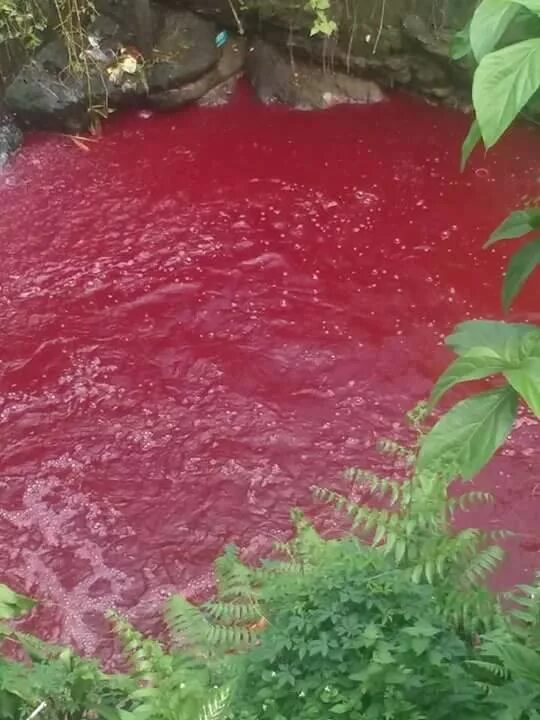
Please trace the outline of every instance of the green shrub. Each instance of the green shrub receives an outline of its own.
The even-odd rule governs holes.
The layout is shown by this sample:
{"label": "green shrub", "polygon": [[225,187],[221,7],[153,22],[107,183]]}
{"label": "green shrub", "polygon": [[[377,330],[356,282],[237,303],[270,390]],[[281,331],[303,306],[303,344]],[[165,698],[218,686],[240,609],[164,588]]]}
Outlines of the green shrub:
{"label": "green shrub", "polygon": [[27,49],[35,49],[41,42],[43,33],[47,26],[47,18],[41,3],[36,0],[0,0],[0,44],[12,40],[19,40]]}
{"label": "green shrub", "polygon": [[257,645],[242,657],[238,688],[234,697],[232,717],[248,720],[320,719],[340,715],[350,718],[391,718],[407,720],[426,717],[433,718],[472,717],[484,695],[465,663],[473,654],[471,641],[447,620],[433,601],[433,588],[427,584],[414,584],[406,570],[397,569],[389,557],[366,547],[355,538],[321,541],[317,549],[298,573],[277,573],[261,594],[260,603],[269,625]]}
{"label": "green shrub", "polygon": [[[464,718],[468,720],[538,720],[540,716],[540,583],[520,586],[504,599],[510,610],[502,612],[500,599],[487,588],[487,579],[504,554],[491,536],[474,529],[455,531],[451,525],[455,510],[490,498],[478,493],[452,494],[452,463],[441,463],[436,469],[417,471],[412,451],[387,442],[382,447],[396,456],[402,477],[381,478],[356,470],[349,473],[351,482],[369,486],[375,502],[360,507],[338,493],[316,488],[316,494],[352,521],[352,529],[340,538],[324,539],[299,511],[293,512],[294,536],[256,566],[244,564],[232,546],[216,562],[216,596],[198,607],[180,596],[170,598],[165,615],[168,631],[164,641],[146,637],[114,613],[110,618],[130,671],[123,675],[106,675],[94,661],[78,658],[71,650],[50,646],[5,624],[0,631],[25,654],[24,662],[6,657],[0,662],[0,718],[26,720],[41,704],[40,720],[96,718],[107,720],[322,720],[341,715],[352,720],[394,720]],[[32,607],[32,602],[0,586],[0,619],[15,618]]]}
{"label": "green shrub", "polygon": [[19,636],[16,641],[26,650],[25,663],[0,658],[0,717],[4,720],[23,720],[41,705],[40,720],[78,720],[92,713],[93,717],[107,719],[117,717],[117,709],[132,683],[130,679],[119,675],[107,676],[99,667],[97,661],[82,659],[67,648],[54,648],[38,641],[32,637],[26,638]]}

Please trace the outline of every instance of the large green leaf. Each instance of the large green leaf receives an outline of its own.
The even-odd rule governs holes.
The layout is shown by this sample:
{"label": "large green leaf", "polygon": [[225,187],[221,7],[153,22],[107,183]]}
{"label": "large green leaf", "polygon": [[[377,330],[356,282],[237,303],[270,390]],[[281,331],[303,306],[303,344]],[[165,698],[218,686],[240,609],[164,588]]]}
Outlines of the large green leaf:
{"label": "large green leaf", "polygon": [[536,229],[540,228],[540,208],[530,208],[515,211],[508,215],[490,236],[484,247],[488,247],[501,240],[512,239],[523,236]]}
{"label": "large green leaf", "polygon": [[483,57],[475,73],[473,83],[473,102],[485,146],[489,148],[495,144],[540,86],[540,38],[534,38],[517,43],[488,54]]}
{"label": "large green leaf", "polygon": [[463,355],[455,360],[439,378],[432,391],[429,405],[433,407],[448,390],[460,383],[485,378],[501,372],[509,367],[508,363],[489,348],[473,348]]}
{"label": "large green leaf", "polygon": [[470,20],[464,28],[453,35],[450,45],[450,57],[456,61],[468,56],[472,50],[470,42]]}
{"label": "large green leaf", "polygon": [[467,135],[462,145],[461,156],[461,170],[463,171],[472,152],[482,138],[479,125],[476,118],[471,125]]}
{"label": "large green leaf", "polygon": [[514,3],[522,6],[526,8],[535,14],[540,15],[540,0],[510,0]]}
{"label": "large green leaf", "polygon": [[436,465],[442,458],[451,456],[457,463],[463,478],[470,479],[487,463],[506,438],[510,432],[517,412],[518,396],[514,389],[509,385],[473,396],[456,404],[449,412],[440,419],[423,440],[418,459],[418,469],[422,470]]}
{"label": "large green leaf", "polygon": [[528,244],[512,255],[507,268],[504,279],[502,293],[502,303],[505,311],[508,309],[525,282],[534,270],[540,263],[540,239],[536,239]]}
{"label": "large green leaf", "polygon": [[16,593],[6,585],[0,583],[0,620],[11,620],[29,612],[37,603],[32,599]]}
{"label": "large green leaf", "polygon": [[[504,663],[506,669],[511,672],[514,677],[526,680],[537,685],[540,683],[540,656],[536,651],[518,643],[513,643],[508,641],[501,643],[495,643],[495,655],[501,658]],[[486,648],[486,654],[493,648],[490,642]]]}
{"label": "large green leaf", "polygon": [[508,370],[504,373],[507,380],[513,387],[523,398],[529,407],[536,416],[540,417],[540,357],[530,357],[525,359],[520,367]]}
{"label": "large green leaf", "polygon": [[478,62],[494,49],[517,12],[518,6],[508,0],[483,0],[477,8],[472,18],[470,28],[470,43],[474,56]]}
{"label": "large green leaf", "polygon": [[464,355],[474,348],[488,348],[500,357],[512,362],[518,362],[531,352],[527,352],[531,340],[537,340],[540,336],[540,328],[532,324],[524,323],[509,323],[498,321],[474,320],[462,322],[456,326],[452,334],[447,337],[445,341],[457,355]]}

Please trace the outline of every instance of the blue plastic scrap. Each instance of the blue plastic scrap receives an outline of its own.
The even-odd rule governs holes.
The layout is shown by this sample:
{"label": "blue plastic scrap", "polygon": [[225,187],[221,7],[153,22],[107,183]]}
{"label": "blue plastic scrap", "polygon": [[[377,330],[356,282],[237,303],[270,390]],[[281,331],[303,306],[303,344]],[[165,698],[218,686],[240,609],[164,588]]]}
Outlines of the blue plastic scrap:
{"label": "blue plastic scrap", "polygon": [[229,36],[228,32],[224,30],[224,31],[219,32],[216,36],[215,41],[216,46],[219,48],[223,47],[226,43],[229,37]]}

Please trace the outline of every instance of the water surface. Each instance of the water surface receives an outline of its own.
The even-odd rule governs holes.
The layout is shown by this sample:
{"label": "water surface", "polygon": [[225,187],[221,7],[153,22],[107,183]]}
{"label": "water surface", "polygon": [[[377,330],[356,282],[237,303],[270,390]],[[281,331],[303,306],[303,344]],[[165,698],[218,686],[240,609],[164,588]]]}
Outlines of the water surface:
{"label": "water surface", "polygon": [[[308,490],[313,483],[335,483],[347,465],[378,464],[371,446],[378,435],[400,435],[402,414],[426,394],[449,358],[441,339],[462,318],[498,316],[502,250],[480,251],[488,231],[525,195],[536,193],[539,137],[529,130],[518,131],[486,159],[480,154],[464,175],[459,175],[458,150],[469,120],[462,116],[403,96],[373,107],[343,107],[315,114],[261,106],[244,87],[229,107],[193,108],[167,116],[123,115],[113,119],[87,153],[62,136],[34,135],[0,183],[0,325],[0,517],[1,579],[44,599],[39,626],[90,651],[103,650],[107,630],[101,614],[113,605],[149,627],[164,597],[173,591],[200,592],[208,583],[210,562],[228,541],[235,541],[255,555],[288,530],[288,507],[297,503],[317,513]],[[506,527],[521,533],[505,575],[508,582],[538,565],[540,496],[538,430],[525,414],[511,444],[481,477],[480,484],[496,492],[496,505],[473,518],[487,527]],[[538,319],[540,294],[532,289],[517,306],[516,318]]]}

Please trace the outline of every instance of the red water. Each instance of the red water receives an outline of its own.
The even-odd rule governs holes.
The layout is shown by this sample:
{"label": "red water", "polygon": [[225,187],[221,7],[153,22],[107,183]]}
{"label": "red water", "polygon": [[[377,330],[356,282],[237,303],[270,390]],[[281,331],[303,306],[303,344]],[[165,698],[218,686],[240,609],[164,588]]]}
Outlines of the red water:
{"label": "red water", "polygon": [[[486,160],[481,155],[462,177],[456,161],[467,118],[402,96],[372,107],[344,107],[312,114],[259,105],[243,87],[231,104],[221,108],[194,108],[168,116],[121,115],[106,125],[105,136],[85,153],[67,138],[36,134],[0,181],[0,324],[3,336],[0,352],[1,579],[45,599],[44,623],[89,651],[104,649],[103,611],[114,605],[147,624],[168,592],[201,588],[207,581],[210,562],[228,540],[257,552],[288,529],[288,507],[297,502],[310,508],[310,484],[333,483],[347,465],[374,464],[373,438],[398,433],[403,413],[424,396],[449,357],[440,340],[455,322],[473,316],[497,316],[502,250],[480,251],[488,230],[526,193],[536,194],[539,136],[519,130]],[[537,535],[540,501],[538,433],[525,415],[512,442],[479,481],[496,493],[497,503],[480,517],[481,522],[526,533],[513,551],[508,581],[539,564]],[[527,294],[516,317],[538,318],[540,295]]]}

